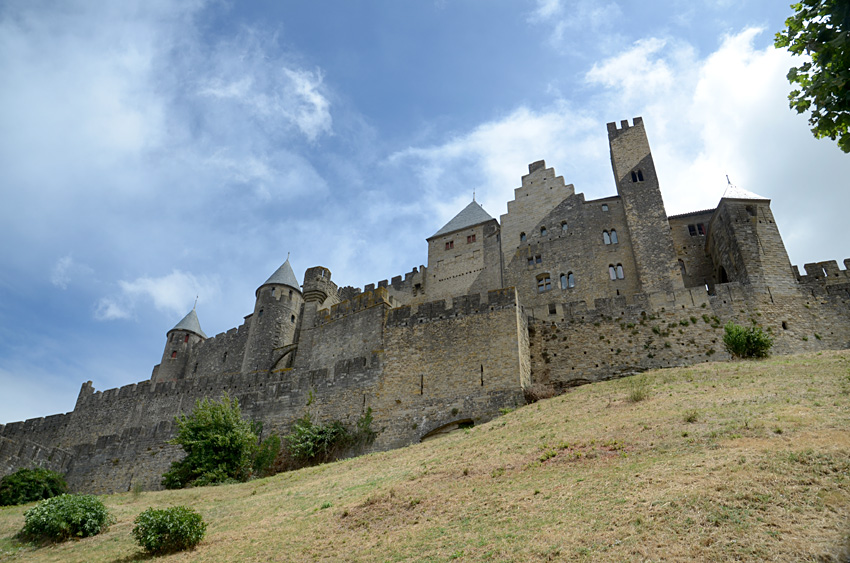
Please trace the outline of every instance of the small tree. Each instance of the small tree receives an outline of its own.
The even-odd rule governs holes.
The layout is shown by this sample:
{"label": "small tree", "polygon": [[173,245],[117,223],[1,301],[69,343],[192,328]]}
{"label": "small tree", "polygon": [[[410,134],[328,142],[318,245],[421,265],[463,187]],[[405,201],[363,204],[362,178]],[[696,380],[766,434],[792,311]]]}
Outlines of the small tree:
{"label": "small tree", "polygon": [[743,358],[763,358],[769,356],[769,351],[773,344],[773,339],[759,327],[754,324],[748,328],[735,324],[730,321],[725,325],[723,339],[726,350],[734,357]]}
{"label": "small tree", "polygon": [[14,473],[3,477],[0,481],[0,506],[16,505],[46,499],[60,495],[67,491],[67,485],[63,476],[53,471],[42,468],[34,468],[30,469],[20,469]]}
{"label": "small tree", "polygon": [[249,421],[242,419],[238,400],[224,393],[219,402],[207,400],[197,401],[191,414],[177,416],[178,433],[170,443],[181,445],[187,454],[182,460],[172,463],[171,469],[164,474],[162,484],[167,488],[181,488],[187,486],[199,486],[217,483],[246,481],[250,476],[258,439],[253,427]]}

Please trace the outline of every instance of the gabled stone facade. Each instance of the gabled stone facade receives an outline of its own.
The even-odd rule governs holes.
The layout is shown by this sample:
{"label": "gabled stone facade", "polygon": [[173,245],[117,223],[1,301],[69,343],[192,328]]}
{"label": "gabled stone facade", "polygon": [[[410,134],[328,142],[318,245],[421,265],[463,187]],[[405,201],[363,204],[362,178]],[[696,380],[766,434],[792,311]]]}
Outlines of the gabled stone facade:
{"label": "gabled stone facade", "polygon": [[722,346],[722,325],[729,321],[760,324],[775,336],[775,353],[850,347],[850,275],[833,261],[805,265],[805,276],[790,264],[768,199],[731,186],[716,208],[667,217],[642,119],[607,124],[616,195],[588,201],[543,161],[532,163],[498,222],[473,201],[443,228],[427,239],[428,265],[363,288],[337,286],[326,267],[310,267],[299,284],[288,260],[257,289],[255,307],[240,326],[210,338],[204,334],[194,310],[167,334],[162,359],[146,382],[96,392],[90,381],[83,385],[73,412],[0,426],[0,473],[36,463],[64,471],[74,490],[100,492],[128,490],[136,484],[157,489],[161,475],[182,452],[165,442],[172,436],[174,415],[191,410],[196,400],[228,393],[240,399],[245,416],[262,421],[267,432],[286,433],[294,421],[308,413],[314,420],[339,420],[351,424],[371,408],[378,436],[372,448],[379,450],[405,446],[455,426],[482,423],[524,402],[524,392],[535,384],[559,392],[568,387],[654,368],[728,358]]}

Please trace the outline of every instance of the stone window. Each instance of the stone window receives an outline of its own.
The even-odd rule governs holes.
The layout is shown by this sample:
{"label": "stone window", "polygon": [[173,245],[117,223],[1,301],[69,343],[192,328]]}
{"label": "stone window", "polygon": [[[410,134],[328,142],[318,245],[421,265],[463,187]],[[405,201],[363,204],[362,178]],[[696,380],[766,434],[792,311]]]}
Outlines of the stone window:
{"label": "stone window", "polygon": [[551,281],[549,273],[544,273],[537,276],[537,283],[538,293],[542,293],[551,290]]}
{"label": "stone window", "polygon": [[701,224],[697,224],[697,229],[698,233],[700,236],[704,236],[705,234],[705,229],[704,224],[700,223]]}
{"label": "stone window", "polygon": [[539,255],[529,256],[528,259],[528,265],[531,266],[542,263],[542,259],[541,255],[537,254]]}
{"label": "stone window", "polygon": [[522,242],[526,242],[527,238],[526,235],[527,234],[523,232],[521,233],[520,234],[520,241]]}
{"label": "stone window", "polygon": [[258,317],[262,317],[263,315],[264,310],[262,309],[261,308],[258,312]]}
{"label": "stone window", "polygon": [[616,268],[616,274],[618,279],[624,279],[624,273],[622,264],[618,264]]}
{"label": "stone window", "polygon": [[226,350],[223,355],[223,357],[222,362],[226,362],[228,354]]}
{"label": "stone window", "polygon": [[550,304],[549,303],[548,308],[549,315],[555,315],[557,311],[556,309],[556,305],[554,304]]}
{"label": "stone window", "polygon": [[606,204],[602,204],[601,208],[603,212],[607,212],[609,209],[608,205]]}
{"label": "stone window", "polygon": [[475,234],[467,236],[467,244],[474,243],[476,240],[476,235]]}
{"label": "stone window", "polygon": [[603,241],[605,245],[610,245],[611,243],[611,239],[609,234],[608,231],[603,231]]}
{"label": "stone window", "polygon": [[295,323],[295,316],[293,315],[291,315],[291,323]]}
{"label": "stone window", "polygon": [[453,249],[453,240],[451,241],[447,241],[445,244],[445,248],[446,250]]}
{"label": "stone window", "polygon": [[562,221],[561,224],[561,231],[565,233],[568,230],[568,226],[566,221]]}
{"label": "stone window", "polygon": [[184,343],[188,343],[189,339],[189,335],[187,333],[184,338]]}
{"label": "stone window", "polygon": [[177,354],[176,350],[175,352],[174,350],[171,355],[172,360],[173,359],[176,358]]}
{"label": "stone window", "polygon": [[612,281],[616,280],[616,270],[614,266],[615,265],[609,265],[609,277]]}
{"label": "stone window", "polygon": [[746,207],[747,213],[751,216],[755,217],[757,213],[756,211],[756,207],[752,205],[747,205]]}
{"label": "stone window", "polygon": [[548,234],[548,232],[545,226],[542,226],[540,229],[540,235],[543,236],[547,236]]}
{"label": "stone window", "polygon": [[642,182],[644,181],[644,177],[641,169],[636,171],[631,171],[631,176],[632,182]]}
{"label": "stone window", "polygon": [[685,277],[686,275],[686,268],[683,260],[679,259],[678,262],[682,276]]}
{"label": "stone window", "polygon": [[562,290],[567,289],[567,285],[568,281],[567,277],[565,274],[561,274],[560,277],[560,285]]}
{"label": "stone window", "polygon": [[611,242],[613,244],[618,244],[618,238],[617,234],[615,230],[612,230],[610,234]]}
{"label": "stone window", "polygon": [[567,284],[568,288],[574,288],[576,283],[574,274],[570,271],[567,275]]}

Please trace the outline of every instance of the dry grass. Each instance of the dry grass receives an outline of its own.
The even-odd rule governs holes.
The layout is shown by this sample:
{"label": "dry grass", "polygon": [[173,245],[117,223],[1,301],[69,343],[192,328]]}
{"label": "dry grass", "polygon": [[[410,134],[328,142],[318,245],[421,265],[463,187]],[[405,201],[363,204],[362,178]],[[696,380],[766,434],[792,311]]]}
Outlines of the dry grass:
{"label": "dry grass", "polygon": [[527,406],[490,423],[412,447],[279,475],[241,485],[103,497],[118,520],[104,535],[41,549],[16,543],[12,536],[22,525],[23,507],[0,509],[0,560],[123,562],[145,559],[129,536],[135,516],[149,506],[189,505],[199,510],[209,524],[207,537],[195,551],[162,558],[177,561],[538,561],[557,560],[624,561],[846,561],[850,553],[850,351],[775,358],[757,362],[719,363],[644,373],[647,396],[640,403],[629,400],[634,387],[629,378],[577,388],[566,395]]}

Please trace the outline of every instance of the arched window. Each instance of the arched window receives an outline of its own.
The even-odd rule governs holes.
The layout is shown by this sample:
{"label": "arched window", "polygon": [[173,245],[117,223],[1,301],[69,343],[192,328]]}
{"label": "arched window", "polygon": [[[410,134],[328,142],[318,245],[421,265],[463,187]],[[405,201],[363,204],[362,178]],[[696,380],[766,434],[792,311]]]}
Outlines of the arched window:
{"label": "arched window", "polygon": [[631,174],[631,178],[632,182],[637,182],[637,175],[635,171],[632,171]]}
{"label": "arched window", "polygon": [[685,277],[686,275],[686,268],[684,263],[683,260],[679,259],[678,262],[682,276]]}
{"label": "arched window", "polygon": [[567,276],[568,289],[569,288],[571,288],[575,287],[575,277],[573,273],[569,272]]}
{"label": "arched window", "polygon": [[551,281],[549,273],[542,273],[537,278],[537,283],[538,293],[543,293],[543,292],[551,290]]}
{"label": "arched window", "polygon": [[616,274],[616,270],[614,266],[615,265],[609,265],[609,279],[613,281],[617,279]]}
{"label": "arched window", "polygon": [[526,242],[527,238],[526,235],[527,234],[523,232],[521,233],[520,234],[520,241],[522,242]]}
{"label": "arched window", "polygon": [[616,274],[618,279],[624,279],[624,273],[622,264],[618,264],[616,268]]}
{"label": "arched window", "polygon": [[561,222],[561,228],[562,232],[567,232],[568,228],[567,222],[566,221],[562,221],[564,222]]}
{"label": "arched window", "polygon": [[543,226],[540,228],[540,232],[541,236],[547,236],[548,232],[545,226]]}
{"label": "arched window", "polygon": [[612,230],[610,234],[612,244],[618,244],[618,238],[617,234],[615,230]]}
{"label": "arched window", "polygon": [[175,352],[174,350],[171,355],[172,360],[173,359],[176,358],[177,354],[176,350]]}
{"label": "arched window", "polygon": [[561,274],[560,277],[560,285],[562,290],[567,288],[568,287],[567,283],[568,283],[567,277],[565,274]]}
{"label": "arched window", "polygon": [[644,177],[642,171],[638,169],[637,174],[638,180],[639,182],[643,182],[644,181]]}
{"label": "arched window", "polygon": [[611,239],[609,235],[608,231],[603,231],[603,241],[605,245],[607,245],[611,244]]}

